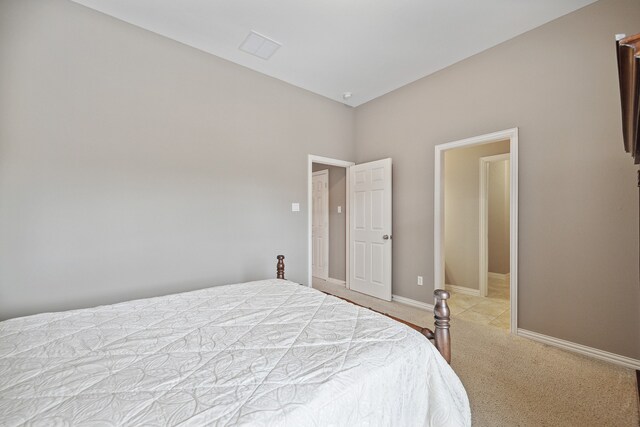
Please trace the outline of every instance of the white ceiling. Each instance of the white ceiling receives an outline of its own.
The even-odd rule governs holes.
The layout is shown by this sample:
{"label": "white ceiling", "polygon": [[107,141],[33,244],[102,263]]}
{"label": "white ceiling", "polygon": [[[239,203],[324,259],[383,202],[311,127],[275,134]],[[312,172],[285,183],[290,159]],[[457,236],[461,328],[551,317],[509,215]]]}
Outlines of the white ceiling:
{"label": "white ceiling", "polygon": [[[596,0],[280,0],[72,0],[96,10],[310,91],[352,106],[359,105],[591,3]],[[251,29],[283,45],[268,61],[239,50]],[[352,92],[353,96],[347,100],[342,99],[343,92]]]}

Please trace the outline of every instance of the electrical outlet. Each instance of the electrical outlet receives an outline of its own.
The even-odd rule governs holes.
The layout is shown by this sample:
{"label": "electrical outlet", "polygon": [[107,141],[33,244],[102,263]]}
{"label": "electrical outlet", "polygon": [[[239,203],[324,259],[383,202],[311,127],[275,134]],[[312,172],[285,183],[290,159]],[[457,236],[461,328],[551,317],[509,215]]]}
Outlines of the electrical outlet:
{"label": "electrical outlet", "polygon": [[417,285],[419,286],[423,286],[423,277],[421,276],[417,276]]}

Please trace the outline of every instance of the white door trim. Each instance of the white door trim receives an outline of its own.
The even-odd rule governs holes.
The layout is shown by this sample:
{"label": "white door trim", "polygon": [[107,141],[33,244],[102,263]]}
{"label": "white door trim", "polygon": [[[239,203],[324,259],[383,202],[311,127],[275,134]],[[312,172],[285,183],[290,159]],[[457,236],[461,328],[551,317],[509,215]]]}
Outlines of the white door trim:
{"label": "white door trim", "polygon": [[444,174],[444,152],[456,148],[485,144],[508,139],[510,143],[510,292],[511,334],[517,334],[517,317],[518,297],[517,293],[518,265],[518,127],[506,130],[465,139],[435,146],[434,215],[434,289],[444,289]]}
{"label": "white door trim", "polygon": [[480,175],[479,210],[480,225],[479,236],[480,245],[479,250],[480,259],[479,266],[480,270],[479,275],[479,295],[485,298],[488,294],[488,203],[488,179],[489,167],[491,163],[503,161],[510,159],[510,153],[496,155],[483,157],[479,159],[480,163],[479,167]]}
{"label": "white door trim", "polygon": [[[321,274],[314,276],[328,281],[329,275],[329,240],[330,236],[329,215],[329,190],[328,186],[329,180],[329,169],[324,169],[316,172],[312,172],[312,178],[319,176],[325,177],[326,182],[322,190],[323,194],[323,199],[326,205],[323,211],[326,215],[323,219],[325,224],[324,228],[323,237],[324,237],[323,258],[325,261]],[[313,206],[310,206],[313,219]],[[312,234],[313,236],[313,229]]]}
{"label": "white door trim", "polygon": [[[342,167],[347,168],[346,177],[346,187],[348,191],[350,181],[348,168],[356,163],[346,161],[308,154],[308,171],[307,200],[308,224],[307,229],[308,254],[307,258],[308,280],[307,286],[312,287],[313,280],[312,277],[312,212],[311,208],[312,204],[312,173],[313,163],[318,163],[326,165]],[[350,271],[349,262],[349,227],[346,227],[346,237],[345,241],[346,249],[346,288],[349,288],[349,275]],[[347,196],[345,206],[345,219],[349,225],[349,198]]]}

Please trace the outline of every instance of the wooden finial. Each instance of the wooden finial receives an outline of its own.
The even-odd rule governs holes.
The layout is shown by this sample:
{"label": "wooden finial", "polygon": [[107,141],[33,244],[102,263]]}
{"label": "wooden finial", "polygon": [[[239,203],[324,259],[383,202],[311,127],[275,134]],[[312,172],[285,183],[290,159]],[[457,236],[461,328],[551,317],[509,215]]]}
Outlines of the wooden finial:
{"label": "wooden finial", "polygon": [[434,307],[435,327],[435,346],[449,364],[451,360],[451,348],[450,325],[450,310],[447,304],[446,300],[450,298],[450,293],[442,289],[438,289],[434,291],[436,302]]}
{"label": "wooden finial", "polygon": [[277,279],[285,279],[284,273],[285,271],[284,259],[284,255],[278,255],[277,258],[278,259],[277,266]]}

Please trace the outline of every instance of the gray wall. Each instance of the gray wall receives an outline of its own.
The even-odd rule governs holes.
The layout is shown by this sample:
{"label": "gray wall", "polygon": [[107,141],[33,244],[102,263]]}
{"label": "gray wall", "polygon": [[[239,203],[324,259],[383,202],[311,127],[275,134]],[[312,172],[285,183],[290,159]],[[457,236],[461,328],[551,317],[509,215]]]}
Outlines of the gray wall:
{"label": "gray wall", "polygon": [[503,274],[509,273],[510,267],[510,222],[509,164],[509,160],[503,160],[499,162],[493,162],[489,164],[489,173],[487,185],[488,191],[488,216],[487,220],[488,224],[488,272]]}
{"label": "gray wall", "polygon": [[509,140],[493,143],[445,151],[444,156],[445,228],[445,280],[447,284],[455,285],[479,290],[480,246],[479,238],[480,228],[479,214],[480,196],[480,158],[509,152]]}
{"label": "gray wall", "polygon": [[[307,154],[353,160],[353,109],[64,0],[32,1],[0,1],[0,270],[0,319],[37,312],[87,306],[235,282],[275,276],[275,255],[286,254],[288,278],[306,284],[307,262]],[[290,202],[301,202],[301,213],[291,213]]]}
{"label": "gray wall", "polygon": [[[346,205],[346,168],[313,163],[312,168],[313,172],[324,170],[329,170],[329,277],[335,279],[346,281],[346,217],[345,213]],[[338,205],[342,207],[342,213],[337,212]]]}
{"label": "gray wall", "polygon": [[[521,328],[640,359],[640,291],[638,267],[638,207],[635,165],[623,151],[614,39],[616,33],[634,34],[640,30],[640,3],[636,0],[603,0],[356,108],[356,142],[358,163],[392,156],[394,163],[394,225],[393,294],[432,303],[433,251],[433,207],[434,145],[519,126],[520,132],[519,205],[519,324]],[[416,275],[427,277],[426,286],[416,286]]]}

